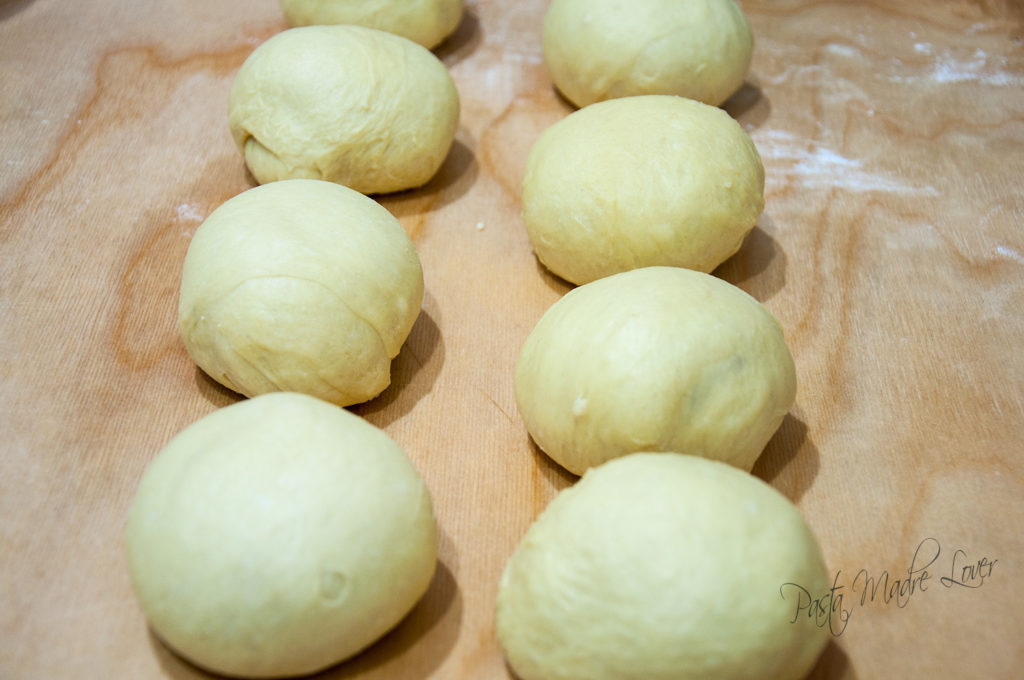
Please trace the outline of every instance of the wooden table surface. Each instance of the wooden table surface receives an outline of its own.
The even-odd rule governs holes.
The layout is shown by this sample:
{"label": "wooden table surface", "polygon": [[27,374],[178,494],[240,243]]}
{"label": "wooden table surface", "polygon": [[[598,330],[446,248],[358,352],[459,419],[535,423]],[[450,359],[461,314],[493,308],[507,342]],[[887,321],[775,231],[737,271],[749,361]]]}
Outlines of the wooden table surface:
{"label": "wooden table surface", "polygon": [[[814,678],[1018,678],[1024,665],[1024,356],[1024,6],[1014,0],[870,1],[745,0],[757,47],[747,83],[724,107],[751,132],[767,170],[766,211],[741,250],[715,273],[751,293],[780,318],[796,361],[800,386],[796,405],[754,470],[797,504],[819,537],[842,602],[831,624],[849,616],[814,672]],[[227,131],[226,101],[233,74],[256,45],[286,27],[275,0],[0,0],[0,666],[1,678],[205,678],[165,649],[149,632],[130,591],[121,539],[125,514],[144,466],[173,435],[192,421],[237,399],[193,366],[176,333],[176,301],[182,260],[195,227],[221,202],[253,185]],[[408,451],[433,491],[442,534],[439,569],[430,590],[408,619],[378,644],[323,678],[510,678],[494,636],[493,604],[499,572],[527,527],[558,490],[574,481],[533,448],[513,403],[512,374],[519,347],[543,311],[569,288],[537,265],[519,218],[520,180],[529,147],[540,132],[571,110],[553,91],[541,59],[540,31],[545,1],[470,0],[460,30],[435,52],[451,70],[462,97],[462,120],[455,144],[439,175],[423,189],[381,198],[413,238],[423,262],[427,292],[421,317],[393,367],[394,384],[380,398],[352,410],[384,429]],[[865,577],[884,579],[904,595],[863,597]],[[907,584],[928,562],[931,579]]]}

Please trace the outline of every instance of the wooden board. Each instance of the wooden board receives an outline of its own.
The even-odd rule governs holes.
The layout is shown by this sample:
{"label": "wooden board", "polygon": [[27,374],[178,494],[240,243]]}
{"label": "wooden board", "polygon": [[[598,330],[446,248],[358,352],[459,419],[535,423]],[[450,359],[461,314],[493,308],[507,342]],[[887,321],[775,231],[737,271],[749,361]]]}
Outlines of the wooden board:
{"label": "wooden board", "polygon": [[[815,669],[813,678],[1015,678],[1024,664],[1024,613],[1018,583],[1024,572],[1024,315],[1024,8],[1012,0],[911,0],[899,2],[744,1],[758,43],[748,83],[726,106],[755,139],[767,168],[767,209],[740,252],[715,272],[763,301],[780,319],[796,359],[800,388],[796,405],[754,471],[797,503],[819,537],[849,620]],[[181,263],[194,228],[221,202],[253,185],[226,129],[226,97],[234,73],[255,46],[285,27],[275,1],[0,0],[0,548],[0,678],[203,678],[150,635],[130,590],[120,542],[125,513],[146,464],[175,433],[201,416],[238,399],[195,370],[176,334],[176,299]],[[450,68],[463,99],[458,141],[438,176],[423,189],[381,199],[413,237],[424,264],[427,291],[423,312],[394,367],[394,387],[354,411],[383,428],[407,449],[433,490],[442,533],[439,571],[425,598],[393,634],[324,678],[508,678],[493,628],[493,601],[500,570],[526,528],[557,491],[574,481],[533,448],[513,404],[512,371],[520,345],[541,313],[568,288],[537,265],[519,219],[519,184],[529,146],[541,131],[571,110],[553,93],[538,42],[545,2],[470,1],[461,29],[436,52]],[[937,550],[928,581],[910,595],[861,601],[864,575],[905,579]],[[972,575],[961,568],[984,558],[995,566]]]}

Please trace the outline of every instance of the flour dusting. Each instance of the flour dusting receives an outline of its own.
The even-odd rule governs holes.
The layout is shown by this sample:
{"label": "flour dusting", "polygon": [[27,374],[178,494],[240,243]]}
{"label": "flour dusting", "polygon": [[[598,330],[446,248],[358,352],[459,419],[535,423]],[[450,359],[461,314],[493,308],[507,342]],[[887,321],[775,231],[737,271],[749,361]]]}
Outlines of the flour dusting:
{"label": "flour dusting", "polygon": [[860,51],[848,45],[837,43],[830,43],[825,46],[825,49],[829,52],[847,58],[857,58],[861,55]]}
{"label": "flour dusting", "polygon": [[177,220],[184,221],[200,222],[205,218],[199,210],[198,204],[191,204],[185,203],[178,206],[176,210],[177,216]]}
{"label": "flour dusting", "polygon": [[917,43],[913,46],[916,52],[933,57],[926,75],[922,78],[917,76],[892,75],[887,78],[891,81],[908,83],[923,80],[939,84],[954,84],[971,82],[998,87],[1004,87],[1024,85],[1024,78],[1007,70],[1008,61],[1007,57],[992,57],[979,47],[967,57],[960,57],[952,50],[947,49],[936,55],[931,43]]}
{"label": "flour dusting", "polygon": [[1012,260],[1018,263],[1024,264],[1024,256],[1016,250],[1006,246],[1000,245],[996,247],[996,251],[999,256]]}
{"label": "flour dusting", "polygon": [[767,179],[769,184],[776,182],[782,185],[796,185],[809,189],[838,188],[859,192],[880,192],[936,196],[940,193],[932,186],[916,186],[907,184],[899,178],[883,173],[878,173],[865,169],[862,161],[846,157],[834,150],[781,130],[764,130],[754,133],[754,140],[763,159],[771,166]]}

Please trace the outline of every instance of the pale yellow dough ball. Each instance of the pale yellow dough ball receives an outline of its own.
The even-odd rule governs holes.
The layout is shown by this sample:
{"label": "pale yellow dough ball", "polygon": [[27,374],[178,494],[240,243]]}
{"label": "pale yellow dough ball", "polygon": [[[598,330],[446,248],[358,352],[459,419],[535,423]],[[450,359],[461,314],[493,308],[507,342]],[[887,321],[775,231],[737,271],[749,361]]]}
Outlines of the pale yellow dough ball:
{"label": "pale yellow dough ball", "polygon": [[515,372],[514,385],[517,404],[526,426],[537,445],[555,461],[577,475],[610,459],[640,451],[676,451],[718,460],[749,471],[794,402],[796,389],[795,367],[777,320],[759,303],[737,287],[710,275],[679,268],[651,267],[618,274],[573,289],[548,309],[524,343]]}
{"label": "pale yellow dough ball", "polygon": [[390,362],[398,353],[419,314],[424,290],[421,265],[413,244],[397,220],[377,202],[341,185],[315,180],[287,180],[250,189],[219,206],[196,230],[184,262],[179,304],[179,330],[190,356],[208,375],[230,389],[249,396],[276,391],[302,392],[344,406],[375,398],[390,382]]}
{"label": "pale yellow dough ball", "polygon": [[796,607],[800,587],[819,597],[828,593],[828,578],[817,541],[793,504],[765,483],[728,465],[686,455],[637,453],[591,470],[574,486],[560,493],[529,529],[504,570],[497,598],[497,635],[512,668],[522,680],[797,680],[807,674],[827,641],[827,631]]}
{"label": "pale yellow dough ball", "polygon": [[546,15],[543,32],[544,58],[554,84],[574,104],[580,107],[613,98],[650,94],[669,94],[683,96],[718,106],[741,86],[751,63],[753,40],[748,24],[742,12],[733,0],[639,0],[632,2],[613,0],[553,0]]}
{"label": "pale yellow dough ball", "polygon": [[737,251],[764,208],[764,169],[755,145],[735,120],[719,109],[679,97],[653,95],[612,100],[576,111],[544,131],[530,150],[522,188],[522,218],[539,260],[556,275],[577,284],[626,270],[653,265],[679,266],[709,272]]}
{"label": "pale yellow dough ball", "polygon": [[398,35],[359,26],[340,25],[295,27],[278,34],[259,46],[243,64],[233,83],[229,99],[229,126],[235,141],[255,179],[261,183],[290,178],[322,179],[343,184],[363,193],[388,193],[416,187],[426,183],[441,166],[453,141],[459,118],[459,96],[445,66],[428,50]]}
{"label": "pale yellow dough ball", "polygon": [[135,593],[154,631],[173,649],[200,666],[224,675],[247,677],[301,676],[328,667],[362,650],[400,621],[427,589],[436,565],[437,529],[429,491],[406,455],[386,434],[347,411],[304,395],[281,393],[251,399],[216,411],[181,432],[152,462],[142,478],[128,516],[125,537],[129,569]]}
{"label": "pale yellow dough ball", "polygon": [[427,48],[433,48],[456,29],[462,16],[463,0],[279,0],[288,23],[294,26],[322,24],[354,24],[394,33],[414,41]]}

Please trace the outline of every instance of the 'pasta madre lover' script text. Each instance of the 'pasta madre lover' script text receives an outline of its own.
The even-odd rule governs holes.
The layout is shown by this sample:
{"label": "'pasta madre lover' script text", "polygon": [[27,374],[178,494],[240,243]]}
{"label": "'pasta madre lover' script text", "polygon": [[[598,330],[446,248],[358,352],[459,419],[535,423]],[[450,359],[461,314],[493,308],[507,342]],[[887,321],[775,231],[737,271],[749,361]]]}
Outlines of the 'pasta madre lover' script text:
{"label": "'pasta madre lover' script text", "polygon": [[804,617],[811,619],[820,627],[826,627],[836,638],[844,633],[854,607],[875,603],[885,606],[894,604],[900,608],[906,607],[915,594],[925,592],[936,585],[946,588],[980,588],[992,575],[997,560],[984,556],[975,559],[963,549],[956,549],[941,561],[943,553],[939,540],[929,537],[919,543],[905,571],[891,574],[886,570],[876,574],[864,569],[858,570],[850,581],[841,570],[836,572],[831,588],[825,593],[812,593],[800,584],[788,582],[779,587],[782,599],[794,602],[792,624]]}

